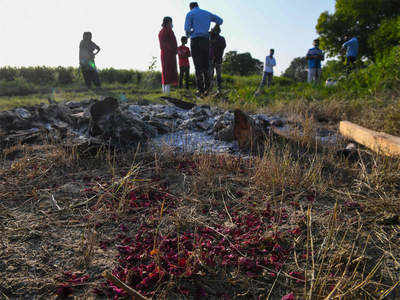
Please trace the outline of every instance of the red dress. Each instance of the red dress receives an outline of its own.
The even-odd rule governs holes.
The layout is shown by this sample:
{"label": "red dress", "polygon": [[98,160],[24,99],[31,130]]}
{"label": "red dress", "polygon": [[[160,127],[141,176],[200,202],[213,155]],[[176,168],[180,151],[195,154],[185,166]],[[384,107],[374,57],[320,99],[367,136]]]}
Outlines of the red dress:
{"label": "red dress", "polygon": [[174,33],[171,28],[164,27],[159,34],[159,39],[161,51],[162,76],[162,84],[166,84],[177,85],[178,83],[177,61],[176,57],[177,53],[177,42]]}

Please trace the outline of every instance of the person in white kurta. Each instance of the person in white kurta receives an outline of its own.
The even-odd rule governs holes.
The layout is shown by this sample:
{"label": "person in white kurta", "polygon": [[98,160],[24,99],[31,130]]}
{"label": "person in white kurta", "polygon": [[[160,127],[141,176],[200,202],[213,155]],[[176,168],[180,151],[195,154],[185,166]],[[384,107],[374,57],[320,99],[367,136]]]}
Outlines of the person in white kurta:
{"label": "person in white kurta", "polygon": [[270,51],[270,55],[266,57],[264,65],[262,81],[261,81],[257,94],[261,92],[261,91],[267,82],[267,87],[269,87],[272,85],[273,81],[273,69],[276,65],[276,61],[274,57],[274,49],[271,49]]}

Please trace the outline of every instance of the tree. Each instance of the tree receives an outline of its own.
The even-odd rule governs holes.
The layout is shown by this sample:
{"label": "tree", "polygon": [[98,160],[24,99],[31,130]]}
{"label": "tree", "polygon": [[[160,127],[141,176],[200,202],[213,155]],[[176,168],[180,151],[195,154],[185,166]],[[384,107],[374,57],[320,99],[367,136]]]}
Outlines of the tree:
{"label": "tree", "polygon": [[225,54],[222,67],[224,74],[235,75],[246,76],[258,73],[262,70],[263,63],[257,59],[253,58],[250,53],[239,53],[236,51],[230,51]]}
{"label": "tree", "polygon": [[294,59],[293,60],[290,65],[285,71],[282,76],[292,79],[296,81],[306,81],[307,79],[307,61],[305,57],[298,57]]}
{"label": "tree", "polygon": [[370,46],[374,52],[374,56],[377,57],[389,54],[391,50],[394,46],[400,45],[400,15],[399,17],[385,20],[376,31],[368,40]]}
{"label": "tree", "polygon": [[372,59],[374,59],[374,50],[369,42],[369,38],[373,35],[385,20],[397,17],[400,13],[400,9],[399,0],[336,0],[335,13],[324,12],[320,15],[316,28],[321,40],[321,48],[325,50],[331,58],[341,53],[341,47],[344,42],[345,36],[351,37],[356,36],[360,44],[360,56]]}

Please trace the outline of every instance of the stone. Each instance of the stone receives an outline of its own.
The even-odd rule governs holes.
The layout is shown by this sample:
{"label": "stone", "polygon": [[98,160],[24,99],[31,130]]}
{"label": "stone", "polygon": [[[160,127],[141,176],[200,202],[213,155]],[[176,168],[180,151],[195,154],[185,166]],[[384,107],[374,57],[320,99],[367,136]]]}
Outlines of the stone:
{"label": "stone", "polygon": [[163,123],[161,120],[154,118],[153,118],[146,123],[156,128],[159,134],[166,134],[171,132],[171,128]]}
{"label": "stone", "polygon": [[210,129],[211,128],[213,123],[214,123],[213,120],[208,119],[206,120],[205,120],[201,122],[197,122],[196,124],[198,128],[204,131],[206,131]]}
{"label": "stone", "polygon": [[31,113],[27,110],[23,108],[16,108],[15,111],[16,115],[21,118],[23,119],[27,119],[31,118]]}
{"label": "stone", "polygon": [[276,127],[283,127],[284,125],[284,123],[282,119],[274,119],[270,120],[270,125]]}
{"label": "stone", "polygon": [[140,99],[142,100],[137,101],[137,105],[144,106],[150,105],[151,103],[151,102],[145,99]]}
{"label": "stone", "polygon": [[219,140],[221,140],[227,142],[233,142],[235,139],[233,128],[233,125],[229,125],[231,126],[225,128],[221,130],[217,133],[215,134],[215,138]]}

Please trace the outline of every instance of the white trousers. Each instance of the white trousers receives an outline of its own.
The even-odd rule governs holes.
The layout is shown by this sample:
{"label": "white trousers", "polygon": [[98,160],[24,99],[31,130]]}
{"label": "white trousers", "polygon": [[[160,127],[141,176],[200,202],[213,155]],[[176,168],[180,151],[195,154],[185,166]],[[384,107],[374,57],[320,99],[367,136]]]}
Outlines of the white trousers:
{"label": "white trousers", "polygon": [[310,83],[314,81],[319,81],[321,79],[321,75],[322,75],[321,69],[317,68],[311,68],[309,69],[308,70],[308,83]]}
{"label": "white trousers", "polygon": [[169,95],[170,93],[170,85],[168,84],[164,85],[163,83],[162,88],[162,92],[165,94]]}

